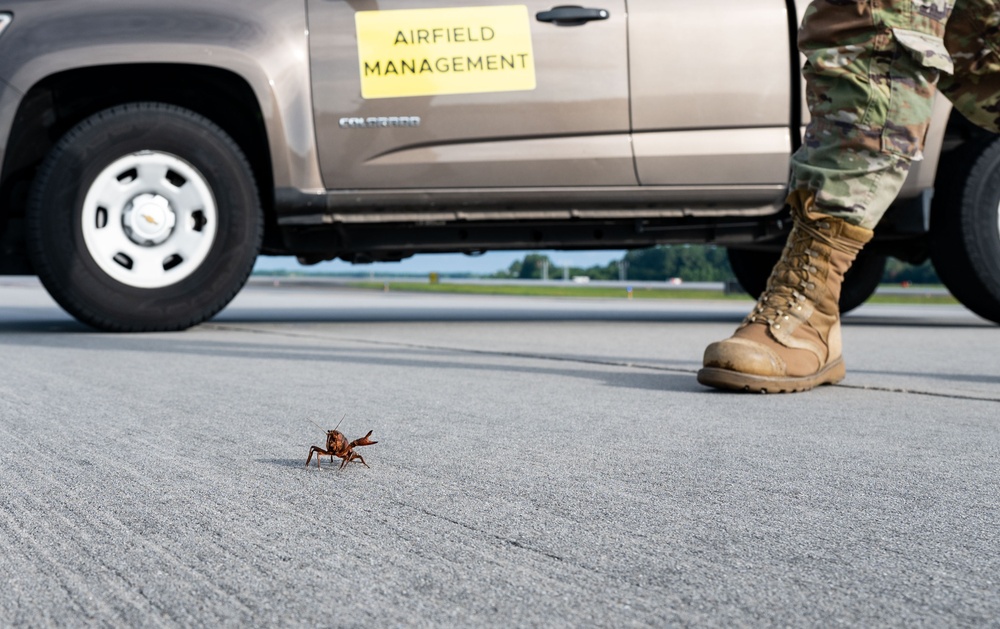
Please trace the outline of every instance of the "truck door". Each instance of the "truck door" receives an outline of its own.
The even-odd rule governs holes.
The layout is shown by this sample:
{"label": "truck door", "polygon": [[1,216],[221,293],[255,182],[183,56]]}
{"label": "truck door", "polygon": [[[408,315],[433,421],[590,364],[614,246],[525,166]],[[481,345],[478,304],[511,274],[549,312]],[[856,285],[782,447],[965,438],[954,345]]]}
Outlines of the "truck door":
{"label": "truck door", "polygon": [[791,147],[792,64],[790,27],[784,0],[628,0],[630,15],[629,32],[631,51],[632,108],[636,163],[641,184],[649,186],[738,186],[747,191],[760,186],[761,201],[769,199],[787,182]]}
{"label": "truck door", "polygon": [[308,0],[314,111],[321,169],[327,189],[468,188],[637,185],[629,133],[629,84],[625,0],[594,0],[571,12],[551,0],[524,0],[518,5],[488,0]]}

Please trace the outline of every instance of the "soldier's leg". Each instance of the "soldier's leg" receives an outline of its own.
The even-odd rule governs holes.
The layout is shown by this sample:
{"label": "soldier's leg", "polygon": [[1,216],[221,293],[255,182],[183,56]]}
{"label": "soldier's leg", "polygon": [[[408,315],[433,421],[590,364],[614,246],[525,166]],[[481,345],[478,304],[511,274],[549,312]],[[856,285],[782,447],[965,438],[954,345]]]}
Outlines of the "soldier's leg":
{"label": "soldier's leg", "polygon": [[952,65],[942,40],[951,5],[939,8],[945,0],[815,0],[809,7],[798,45],[808,60],[804,70],[811,120],[803,147],[793,156],[791,205],[794,229],[757,305],[731,338],[708,346],[698,381],[717,388],[757,391],[800,391],[841,380],[845,374],[842,358],[838,300],[843,277],[860,250],[873,237],[872,229],[899,192],[913,159],[918,159],[931,114],[932,98],[940,70],[950,71]]}
{"label": "soldier's leg", "polygon": [[996,0],[963,0],[956,7],[948,23],[944,42],[955,63],[954,75],[942,77],[939,87],[959,111],[974,123],[995,133],[1000,133],[1000,3]]}
{"label": "soldier's leg", "polygon": [[953,66],[943,41],[952,2],[941,0],[891,0],[873,1],[816,0],[810,7],[799,38],[800,51],[808,58],[804,70],[811,121],[802,147],[792,158],[792,188],[814,190],[817,210],[872,230],[899,193],[912,162],[922,158],[921,150],[931,116],[934,88],[941,72],[951,72]]}

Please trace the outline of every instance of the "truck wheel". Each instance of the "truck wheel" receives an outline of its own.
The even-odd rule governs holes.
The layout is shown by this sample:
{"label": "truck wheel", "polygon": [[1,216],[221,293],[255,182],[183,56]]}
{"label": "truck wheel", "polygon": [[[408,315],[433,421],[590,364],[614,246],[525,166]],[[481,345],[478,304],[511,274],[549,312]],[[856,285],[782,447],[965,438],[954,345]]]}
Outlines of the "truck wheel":
{"label": "truck wheel", "polygon": [[971,311],[992,322],[1000,323],[1000,139],[963,146],[944,158],[937,177],[937,186],[932,206],[930,240],[931,258],[938,275],[952,294]]}
{"label": "truck wheel", "polygon": [[[841,314],[849,312],[863,304],[876,290],[884,274],[887,257],[863,249],[844,278],[839,305]],[[737,280],[746,292],[755,298],[764,292],[772,269],[780,257],[780,252],[735,249],[730,247],[727,251],[730,264]]]}
{"label": "truck wheel", "polygon": [[58,142],[41,166],[33,186],[26,223],[29,254],[37,274],[53,298],[70,314],[96,328],[109,331],[154,331],[181,330],[211,318],[230,302],[247,280],[262,242],[262,209],[250,165],[238,145],[215,124],[189,110],[158,103],[134,103],[107,109],[83,121]]}

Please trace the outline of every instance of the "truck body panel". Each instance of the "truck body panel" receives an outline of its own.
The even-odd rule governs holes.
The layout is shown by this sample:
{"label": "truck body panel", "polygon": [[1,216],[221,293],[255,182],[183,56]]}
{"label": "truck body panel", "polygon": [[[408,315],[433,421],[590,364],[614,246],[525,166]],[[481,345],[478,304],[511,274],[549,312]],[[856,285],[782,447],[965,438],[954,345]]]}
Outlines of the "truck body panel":
{"label": "truck body panel", "polygon": [[[169,64],[216,67],[237,74],[252,88],[269,135],[275,185],[317,190],[324,187],[317,168],[308,65],[308,35],[304,6],[301,2],[256,0],[216,0],[211,3],[183,0],[157,5],[131,0],[108,0],[82,3],[54,0],[4,2],[0,9],[14,12],[13,23],[0,41],[0,77],[23,95],[45,78],[83,68],[120,65]],[[13,115],[5,109],[6,118]]]}

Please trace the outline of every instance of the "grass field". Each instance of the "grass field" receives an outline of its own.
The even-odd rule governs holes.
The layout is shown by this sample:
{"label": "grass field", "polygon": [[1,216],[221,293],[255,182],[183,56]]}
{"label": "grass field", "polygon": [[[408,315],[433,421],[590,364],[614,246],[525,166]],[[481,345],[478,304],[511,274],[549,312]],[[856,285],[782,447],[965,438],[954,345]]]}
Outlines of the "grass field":
{"label": "grass field", "polygon": [[[545,286],[462,284],[397,281],[384,282],[376,281],[359,281],[350,283],[352,287],[377,290],[444,293],[531,296],[576,297],[585,298],[629,298],[625,290],[617,288],[572,285],[566,286]],[[632,295],[633,299],[714,299],[752,301],[747,294],[727,294],[722,291],[635,288]],[[868,303],[903,304],[958,304],[957,300],[949,295],[932,295],[922,294],[919,288],[913,288],[913,295],[875,295],[869,299]]]}

